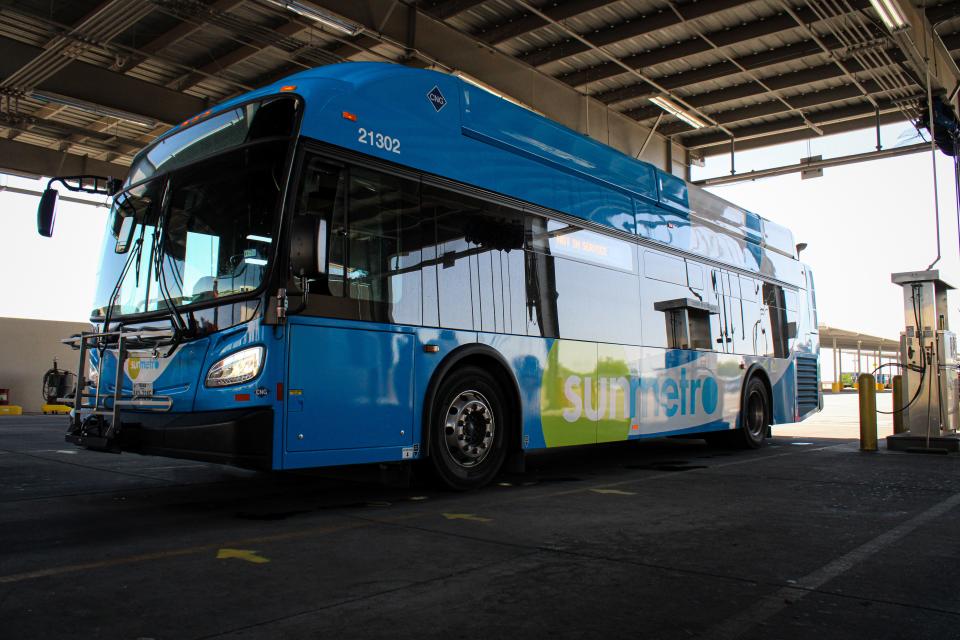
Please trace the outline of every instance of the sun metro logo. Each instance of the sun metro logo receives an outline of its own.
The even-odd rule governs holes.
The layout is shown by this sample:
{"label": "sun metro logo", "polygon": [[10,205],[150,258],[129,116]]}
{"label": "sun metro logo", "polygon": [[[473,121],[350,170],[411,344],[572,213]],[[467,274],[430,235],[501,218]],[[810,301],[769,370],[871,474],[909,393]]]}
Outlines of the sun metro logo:
{"label": "sun metro logo", "polygon": [[128,376],[132,380],[136,380],[140,373],[140,358],[133,357],[127,359],[126,366]]}
{"label": "sun metro logo", "polygon": [[170,359],[162,360],[157,358],[132,356],[126,359],[124,368],[128,377],[132,382],[142,378],[144,382],[153,382],[163,371]]}
{"label": "sun metro logo", "polygon": [[723,413],[721,387],[715,375],[714,355],[605,345],[596,346],[585,343],[556,341],[551,348],[541,386],[541,420],[545,442],[549,446],[620,440],[643,434],[692,428],[720,419]]}
{"label": "sun metro logo", "polygon": [[687,366],[664,370],[637,378],[629,377],[597,377],[595,384],[593,377],[569,376],[564,380],[564,394],[567,404],[562,413],[564,419],[571,423],[579,421],[584,416],[589,420],[632,418],[634,423],[639,418],[669,418],[712,414],[717,410],[719,390],[716,380],[707,372],[688,371]]}

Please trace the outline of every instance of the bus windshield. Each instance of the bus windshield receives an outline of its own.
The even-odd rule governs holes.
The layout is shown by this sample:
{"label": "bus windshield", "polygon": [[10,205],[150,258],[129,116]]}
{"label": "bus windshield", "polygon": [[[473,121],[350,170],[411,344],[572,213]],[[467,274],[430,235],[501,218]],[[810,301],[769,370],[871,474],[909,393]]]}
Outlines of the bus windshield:
{"label": "bus windshield", "polygon": [[[274,228],[285,182],[284,167],[299,119],[300,101],[294,96],[274,96],[226,110],[167,137],[140,153],[134,162],[127,184],[131,186],[116,196],[104,238],[93,318],[164,311],[171,305],[179,307],[210,302],[259,289],[274,249]],[[124,218],[135,218],[130,248],[124,253],[114,252]]]}
{"label": "bus windshield", "polygon": [[[103,317],[109,306],[111,316],[163,311],[169,302],[178,307],[212,301],[249,292],[259,288],[272,256],[275,223],[281,199],[284,163],[289,145],[288,141],[273,141],[244,147],[215,156],[163,177],[148,181],[121,194],[116,198],[104,239],[99,283],[93,317]],[[115,254],[114,249],[123,218],[134,215],[135,225],[130,249],[124,254]]]}

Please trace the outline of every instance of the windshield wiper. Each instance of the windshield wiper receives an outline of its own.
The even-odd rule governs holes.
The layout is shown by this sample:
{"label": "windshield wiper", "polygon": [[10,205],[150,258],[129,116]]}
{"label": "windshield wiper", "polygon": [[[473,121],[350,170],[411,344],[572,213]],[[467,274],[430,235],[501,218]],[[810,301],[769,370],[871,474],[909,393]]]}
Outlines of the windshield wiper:
{"label": "windshield wiper", "polygon": [[153,238],[152,255],[157,275],[158,290],[160,298],[170,312],[173,331],[173,342],[165,357],[169,357],[182,341],[188,330],[173,302],[167,285],[163,267],[163,258],[165,254],[163,249],[165,229],[166,211],[172,188],[172,181],[168,180],[164,194],[161,201],[160,215],[158,221],[158,225]]}

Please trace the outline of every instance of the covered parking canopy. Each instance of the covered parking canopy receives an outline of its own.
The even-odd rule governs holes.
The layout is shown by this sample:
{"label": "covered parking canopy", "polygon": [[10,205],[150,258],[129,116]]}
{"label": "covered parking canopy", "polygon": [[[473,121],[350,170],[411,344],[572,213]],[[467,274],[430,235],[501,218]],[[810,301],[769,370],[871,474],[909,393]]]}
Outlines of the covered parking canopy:
{"label": "covered parking canopy", "polygon": [[697,158],[738,150],[918,118],[928,89],[953,101],[960,78],[960,2],[889,0],[901,8],[903,27],[891,30],[868,0],[7,0],[0,5],[0,169],[34,175],[90,173],[123,175],[135,152],[169,127],[229,97],[309,67],[347,60],[389,61],[461,74],[575,129],[684,177]]}
{"label": "covered parking canopy", "polygon": [[[855,376],[861,373],[868,373],[885,361],[899,361],[899,340],[874,336],[858,332],[827,326],[821,324],[818,328],[821,347],[831,349],[832,353],[834,376],[834,384],[841,383],[843,353],[856,354],[856,370],[850,372]],[[868,367],[863,367],[862,356],[866,356]],[[874,365],[868,366],[872,358]]]}

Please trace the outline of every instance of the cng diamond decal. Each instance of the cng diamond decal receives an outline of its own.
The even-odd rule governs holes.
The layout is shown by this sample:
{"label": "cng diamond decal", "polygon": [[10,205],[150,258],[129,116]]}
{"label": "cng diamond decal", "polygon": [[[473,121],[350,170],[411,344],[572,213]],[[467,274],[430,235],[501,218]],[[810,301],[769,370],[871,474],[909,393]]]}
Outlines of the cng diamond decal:
{"label": "cng diamond decal", "polygon": [[427,94],[426,96],[437,112],[439,112],[445,106],[447,102],[445,98],[436,84]]}

